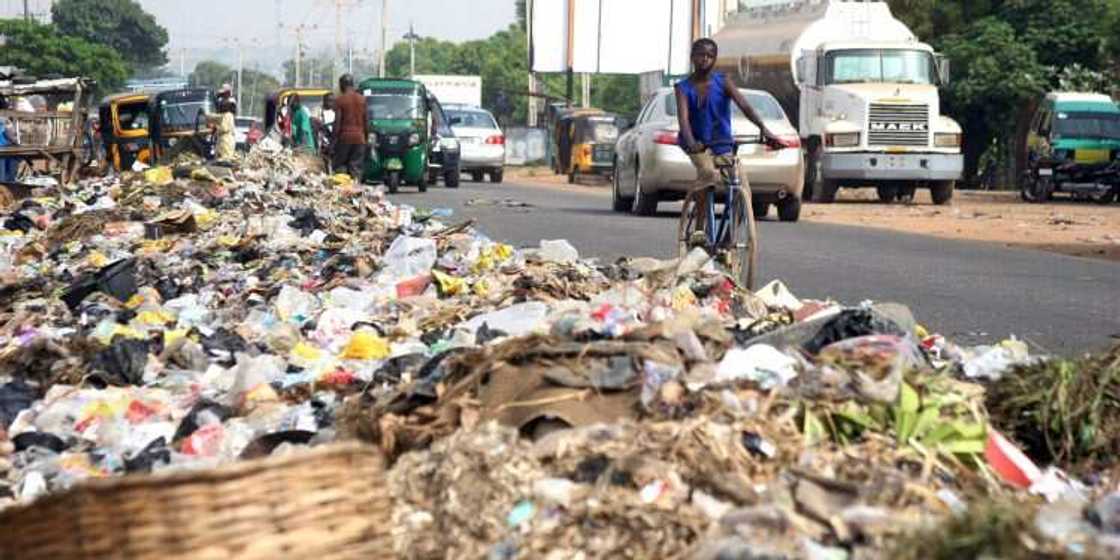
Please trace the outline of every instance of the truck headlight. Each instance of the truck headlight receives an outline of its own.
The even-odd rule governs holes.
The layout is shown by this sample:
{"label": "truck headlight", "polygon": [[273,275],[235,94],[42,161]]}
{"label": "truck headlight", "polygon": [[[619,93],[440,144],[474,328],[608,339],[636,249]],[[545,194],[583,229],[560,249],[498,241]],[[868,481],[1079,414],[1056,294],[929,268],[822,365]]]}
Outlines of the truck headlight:
{"label": "truck headlight", "polygon": [[419,144],[420,142],[420,135],[417,133],[412,133],[409,137],[409,142],[410,146],[415,146]]}
{"label": "truck headlight", "polygon": [[826,145],[837,148],[847,148],[858,147],[860,144],[860,132],[848,132],[846,133],[838,133],[826,135]]}
{"label": "truck headlight", "polygon": [[961,134],[957,133],[934,133],[934,146],[937,148],[959,148],[961,145]]}
{"label": "truck headlight", "polygon": [[377,147],[379,139],[377,134],[374,132],[370,132],[367,138],[367,143],[372,147]]}

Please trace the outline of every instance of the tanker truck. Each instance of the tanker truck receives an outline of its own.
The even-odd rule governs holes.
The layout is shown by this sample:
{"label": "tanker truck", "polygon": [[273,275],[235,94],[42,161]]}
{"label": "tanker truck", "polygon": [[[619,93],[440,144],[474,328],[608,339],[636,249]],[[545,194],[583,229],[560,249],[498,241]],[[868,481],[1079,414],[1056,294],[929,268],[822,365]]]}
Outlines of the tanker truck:
{"label": "tanker truck", "polygon": [[799,130],[807,160],[804,197],[821,202],[834,202],[838,188],[875,187],[884,202],[913,196],[917,188],[928,188],[935,204],[948,204],[963,171],[962,130],[958,123],[941,114],[938,87],[949,82],[949,64],[928,45],[920,42],[906,25],[893,17],[886,2],[864,2],[809,0],[783,3],[780,7],[746,8],[731,17],[725,27],[713,37],[720,46],[718,68],[744,86],[767,90],[777,98]]}

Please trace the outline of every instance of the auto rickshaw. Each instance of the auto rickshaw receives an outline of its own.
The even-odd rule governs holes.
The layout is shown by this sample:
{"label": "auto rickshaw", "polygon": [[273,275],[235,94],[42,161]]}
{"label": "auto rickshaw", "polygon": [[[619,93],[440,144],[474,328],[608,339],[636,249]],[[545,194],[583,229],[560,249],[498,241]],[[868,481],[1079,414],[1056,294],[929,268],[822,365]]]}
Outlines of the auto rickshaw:
{"label": "auto rickshaw", "polygon": [[161,92],[153,95],[149,101],[148,114],[153,162],[165,162],[186,151],[193,151],[208,160],[212,154],[214,143],[206,123],[206,115],[215,113],[217,104],[214,92],[207,88],[187,88]]}
{"label": "auto rickshaw", "polygon": [[323,100],[326,95],[332,93],[330,89],[320,88],[282,88],[271,93],[266,100],[265,110],[264,131],[266,135],[270,134],[280,117],[280,109],[286,105],[293,94],[299,94],[301,104],[305,106],[314,118],[321,118]]}
{"label": "auto rickshaw", "polygon": [[390,193],[396,193],[402,184],[416,185],[421,192],[426,192],[429,180],[429,159],[432,125],[432,113],[430,97],[424,85],[411,80],[370,78],[360,83],[358,89],[366,99],[370,132],[369,145],[371,152],[367,160],[362,180],[374,182],[384,182]]}
{"label": "auto rickshaw", "polygon": [[135,162],[150,164],[151,158],[149,120],[149,103],[152,95],[148,93],[123,93],[106,97],[99,106],[99,127],[107,164],[117,171],[130,170]]}
{"label": "auto rickshaw", "polygon": [[615,143],[620,133],[619,119],[616,115],[596,109],[582,109],[559,115],[556,121],[554,130],[556,150],[556,173],[567,174],[569,183],[575,183],[580,175],[601,175],[609,177],[613,170]]}

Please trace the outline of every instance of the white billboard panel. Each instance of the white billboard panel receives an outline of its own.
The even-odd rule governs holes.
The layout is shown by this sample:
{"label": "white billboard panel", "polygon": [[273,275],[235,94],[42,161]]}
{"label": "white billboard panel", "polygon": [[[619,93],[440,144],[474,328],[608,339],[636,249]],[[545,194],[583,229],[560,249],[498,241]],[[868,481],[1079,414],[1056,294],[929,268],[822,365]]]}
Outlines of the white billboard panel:
{"label": "white billboard panel", "polygon": [[574,72],[638,74],[655,71],[681,75],[689,71],[689,49],[692,38],[692,0],[531,0],[530,46],[532,70],[538,72],[563,72],[568,70],[568,38],[567,26],[569,3],[572,3],[572,45],[571,68]]}

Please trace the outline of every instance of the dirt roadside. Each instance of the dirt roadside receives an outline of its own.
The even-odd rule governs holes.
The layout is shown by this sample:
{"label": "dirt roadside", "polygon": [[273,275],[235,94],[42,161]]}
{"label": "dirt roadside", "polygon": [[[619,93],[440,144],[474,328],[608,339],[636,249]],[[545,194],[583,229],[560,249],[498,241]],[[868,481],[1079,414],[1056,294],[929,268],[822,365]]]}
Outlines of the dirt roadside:
{"label": "dirt roadside", "polygon": [[[920,192],[913,203],[885,204],[878,202],[873,189],[841,190],[836,204],[806,204],[802,212],[803,221],[868,227],[954,239],[973,240],[1120,262],[1120,204],[1102,206],[1087,202],[1059,199],[1046,204],[1029,204],[1020,200],[1016,192],[958,191],[950,206],[933,206],[926,191]],[[574,186],[568,185],[566,176],[555,175],[545,168],[508,168],[507,180],[543,187],[583,188],[609,193],[610,184],[600,178],[589,178]],[[776,219],[772,210],[769,220]]]}

